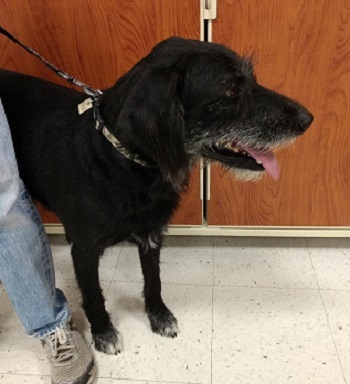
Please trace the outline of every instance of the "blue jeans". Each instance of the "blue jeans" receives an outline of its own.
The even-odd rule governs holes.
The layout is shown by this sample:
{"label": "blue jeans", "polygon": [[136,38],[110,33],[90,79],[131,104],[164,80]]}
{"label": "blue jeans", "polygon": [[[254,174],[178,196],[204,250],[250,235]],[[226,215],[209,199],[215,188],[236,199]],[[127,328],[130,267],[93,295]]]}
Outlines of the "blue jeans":
{"label": "blue jeans", "polygon": [[3,284],[10,298],[17,315],[27,333],[38,338],[42,338],[65,325],[71,318],[71,313],[66,299],[62,291],[55,288],[55,282],[54,267],[49,243],[44,228],[37,211],[23,183],[20,179],[8,123],[0,100],[0,280]]}

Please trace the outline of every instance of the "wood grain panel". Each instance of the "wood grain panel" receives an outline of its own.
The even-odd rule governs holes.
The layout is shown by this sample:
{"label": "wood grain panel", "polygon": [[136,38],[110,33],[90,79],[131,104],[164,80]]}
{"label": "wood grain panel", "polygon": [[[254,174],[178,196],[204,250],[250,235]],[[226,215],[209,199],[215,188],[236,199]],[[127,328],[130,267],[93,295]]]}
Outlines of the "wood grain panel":
{"label": "wood grain panel", "polygon": [[304,136],[298,139],[295,145],[278,153],[282,171],[280,179],[276,182],[267,176],[262,181],[255,183],[239,183],[214,165],[211,175],[211,199],[208,203],[208,223],[213,225],[306,226],[350,226],[350,220],[350,82],[350,1],[332,0],[287,0],[282,2],[277,0],[224,0],[219,3],[218,17],[213,24],[213,40],[227,45],[242,55],[253,54],[258,81],[262,84],[296,99],[309,108],[315,117],[314,123]]}
{"label": "wood grain panel", "polygon": [[[164,39],[174,35],[190,38],[199,39],[199,5],[198,0],[183,1],[163,0],[148,1],[126,0],[111,1],[107,0],[68,0],[52,1],[48,0],[34,1],[13,0],[9,1],[0,0],[0,24],[24,42],[42,54],[47,59],[73,76],[95,88],[103,88],[113,85],[115,81],[150,51],[155,44]],[[62,85],[67,85],[65,81],[60,79],[35,58],[1,36],[0,41],[0,66],[9,69],[41,77]],[[173,219],[175,224],[202,224],[202,208],[199,196],[199,171],[197,167],[192,176],[190,191],[184,195],[180,209]],[[46,222],[56,221],[54,217],[43,213],[43,217]]]}
{"label": "wood grain panel", "polygon": [[[191,179],[189,180],[188,191],[182,194],[181,199],[180,208],[175,213],[171,221],[171,224],[181,225],[185,224],[190,225],[202,225],[202,219],[203,215],[202,208],[202,202],[200,194],[200,185],[199,187],[200,179],[200,166],[196,165],[192,171]],[[197,203],[200,201],[200,204]]]}

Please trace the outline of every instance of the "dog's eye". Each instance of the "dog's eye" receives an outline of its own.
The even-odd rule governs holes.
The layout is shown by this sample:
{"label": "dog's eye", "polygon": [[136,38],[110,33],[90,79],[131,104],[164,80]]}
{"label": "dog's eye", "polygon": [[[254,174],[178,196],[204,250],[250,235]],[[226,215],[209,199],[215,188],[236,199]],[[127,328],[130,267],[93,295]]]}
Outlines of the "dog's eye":
{"label": "dog's eye", "polygon": [[232,88],[228,88],[225,93],[226,95],[227,96],[232,97],[236,95],[237,93],[237,91],[235,87],[230,87]]}

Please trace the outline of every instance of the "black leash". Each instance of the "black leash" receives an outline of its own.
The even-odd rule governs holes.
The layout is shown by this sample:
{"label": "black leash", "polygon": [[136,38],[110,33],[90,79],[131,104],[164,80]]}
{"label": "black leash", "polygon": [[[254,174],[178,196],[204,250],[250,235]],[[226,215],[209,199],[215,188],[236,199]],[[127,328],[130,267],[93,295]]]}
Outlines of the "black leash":
{"label": "black leash", "polygon": [[137,154],[131,152],[121,144],[117,138],[113,135],[104,120],[100,112],[100,106],[102,99],[103,93],[100,89],[95,89],[78,80],[74,77],[59,69],[30,47],[27,46],[2,27],[0,25],[0,34],[4,35],[13,42],[21,46],[25,50],[39,59],[50,69],[55,72],[58,76],[63,78],[70,83],[75,85],[83,89],[83,92],[94,99],[88,98],[82,103],[78,107],[79,114],[83,114],[87,109],[93,108],[93,114],[95,121],[95,127],[99,133],[102,133],[113,146],[124,156],[130,160],[144,167],[155,168],[155,163],[144,160]]}
{"label": "black leash", "polygon": [[60,77],[64,79],[70,83],[75,85],[83,89],[84,93],[92,97],[94,101],[93,106],[93,112],[94,118],[96,122],[96,129],[100,132],[102,131],[105,124],[104,120],[101,114],[99,109],[103,93],[101,90],[93,88],[71,76],[67,73],[59,69],[30,47],[25,45],[21,41],[16,38],[9,32],[0,26],[0,33],[16,44],[20,45],[24,50],[33,55],[43,62],[46,66],[54,72]]}
{"label": "black leash", "polygon": [[27,46],[2,27],[0,25],[0,33],[7,37],[9,39],[16,44],[20,45],[24,49],[31,54],[35,56],[41,60],[47,67],[53,71],[59,76],[63,78],[70,83],[82,88],[85,93],[90,96],[97,98],[104,93],[98,89],[93,89],[93,88],[78,80],[74,77],[59,69],[30,47]]}

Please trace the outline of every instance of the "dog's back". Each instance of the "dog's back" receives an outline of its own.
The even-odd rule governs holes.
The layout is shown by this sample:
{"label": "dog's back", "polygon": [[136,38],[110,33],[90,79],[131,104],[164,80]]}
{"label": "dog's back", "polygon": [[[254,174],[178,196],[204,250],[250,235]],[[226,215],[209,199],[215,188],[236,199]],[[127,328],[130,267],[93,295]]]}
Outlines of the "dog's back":
{"label": "dog's back", "polygon": [[[69,193],[70,187],[70,180],[78,180],[82,177],[81,170],[78,165],[79,159],[79,146],[83,146],[84,137],[88,136],[88,132],[82,132],[87,115],[79,117],[77,106],[86,96],[74,90],[54,84],[38,78],[5,70],[0,70],[0,98],[5,110],[9,123],[21,177],[34,197],[50,208],[55,208],[55,191],[62,193],[62,187]],[[76,124],[78,119],[81,124]]]}
{"label": "dog's back", "polygon": [[4,105],[6,105],[6,112],[9,118],[16,118],[25,117],[26,127],[32,118],[37,119],[37,115],[41,113],[44,117],[48,112],[56,113],[55,112],[69,109],[74,99],[79,100],[84,98],[84,95],[74,90],[61,86],[52,83],[39,78],[11,71],[0,69],[0,97]]}
{"label": "dog's back", "polygon": [[[8,118],[21,176],[33,197],[58,214],[64,223],[67,232],[75,232],[75,227],[91,225],[91,233],[97,229],[91,219],[96,220],[97,213],[107,237],[109,231],[118,234],[118,240],[123,238],[128,232],[126,225],[128,221],[134,228],[146,226],[149,218],[148,203],[153,214],[159,222],[159,227],[165,225],[178,200],[176,193],[167,191],[169,186],[158,187],[158,182],[150,185],[148,175],[151,172],[158,175],[158,171],[148,170],[117,158],[117,153],[111,144],[101,135],[97,133],[91,109],[79,116],[78,106],[87,96],[74,90],[51,83],[41,79],[5,70],[0,70],[0,97]],[[164,204],[158,217],[156,210],[158,199],[165,200],[169,202]],[[143,212],[138,212],[141,198]],[[148,193],[152,188],[159,191],[156,193]],[[131,172],[128,167],[133,167]]]}

